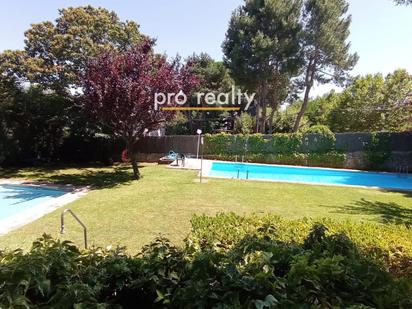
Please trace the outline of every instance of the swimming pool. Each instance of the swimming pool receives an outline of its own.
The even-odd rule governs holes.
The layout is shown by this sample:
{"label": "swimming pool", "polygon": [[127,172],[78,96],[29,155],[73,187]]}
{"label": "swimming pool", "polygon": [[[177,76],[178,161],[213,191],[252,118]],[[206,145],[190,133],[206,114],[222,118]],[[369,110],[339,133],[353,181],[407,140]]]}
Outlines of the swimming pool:
{"label": "swimming pool", "polygon": [[44,203],[50,201],[67,193],[67,191],[48,188],[30,186],[2,184],[0,187],[0,221]]}
{"label": "swimming pool", "polygon": [[386,189],[405,190],[412,190],[412,176],[403,174],[370,172],[321,168],[282,166],[278,165],[251,164],[243,163],[213,162],[207,176],[241,179],[262,180],[286,182],[332,185],[347,185],[354,186],[377,187]]}
{"label": "swimming pool", "polygon": [[73,201],[86,193],[88,188],[65,188],[34,185],[28,185],[17,182],[8,183],[0,182],[0,235],[6,234],[10,231],[35,220],[52,211],[60,207]]}

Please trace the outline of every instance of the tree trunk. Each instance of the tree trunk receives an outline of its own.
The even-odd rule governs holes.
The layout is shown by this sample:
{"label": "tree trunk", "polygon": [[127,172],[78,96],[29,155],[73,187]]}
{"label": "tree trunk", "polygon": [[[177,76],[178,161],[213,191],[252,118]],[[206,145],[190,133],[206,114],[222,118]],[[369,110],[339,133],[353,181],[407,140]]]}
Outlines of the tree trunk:
{"label": "tree trunk", "polygon": [[137,155],[138,154],[134,153],[130,155],[131,159],[131,161],[133,169],[133,175],[134,179],[139,180],[140,178],[140,173],[138,168]]}
{"label": "tree trunk", "polygon": [[134,147],[135,142],[131,139],[127,141],[127,146],[126,144],[128,154],[130,158],[133,170],[133,177],[135,180],[139,180],[140,178],[140,173],[138,167],[137,153],[135,151],[133,145]]}
{"label": "tree trunk", "polygon": [[278,104],[274,105],[273,104],[272,108],[269,118],[269,134],[273,134],[273,126],[274,116],[277,110],[278,106]]}
{"label": "tree trunk", "polygon": [[186,115],[188,120],[189,128],[189,130],[190,134],[194,134],[194,129],[193,120],[192,113],[191,111],[187,111]]}
{"label": "tree trunk", "polygon": [[256,105],[256,128],[255,133],[259,133],[260,123],[260,109],[261,99],[259,98]]}
{"label": "tree trunk", "polygon": [[266,113],[267,103],[267,85],[264,81],[258,88],[258,98],[256,112],[256,133],[265,133],[266,123],[266,117],[267,111]]}
{"label": "tree trunk", "polygon": [[312,85],[307,85],[305,91],[305,93],[303,103],[301,108],[297,116],[294,126],[293,131],[294,133],[298,132],[300,125],[301,119],[302,119],[307,107],[309,99],[309,95]]}
{"label": "tree trunk", "polygon": [[262,119],[261,132],[259,133],[266,134],[266,129],[267,113],[267,104],[266,99],[263,103],[262,115]]}
{"label": "tree trunk", "polygon": [[316,68],[317,60],[319,56],[319,51],[315,48],[314,56],[309,62],[308,67],[306,72],[305,83],[305,91],[304,100],[301,108],[297,116],[294,126],[293,131],[294,133],[298,132],[300,125],[301,120],[303,117],[305,113],[308,104],[310,91],[313,85],[316,71]]}

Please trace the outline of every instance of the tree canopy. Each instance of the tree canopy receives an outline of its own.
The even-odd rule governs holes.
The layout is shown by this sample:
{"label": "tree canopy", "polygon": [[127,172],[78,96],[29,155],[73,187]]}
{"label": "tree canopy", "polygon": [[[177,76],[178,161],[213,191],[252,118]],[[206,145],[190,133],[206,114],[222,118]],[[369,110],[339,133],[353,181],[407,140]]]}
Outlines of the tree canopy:
{"label": "tree canopy", "polygon": [[304,89],[304,97],[293,127],[294,131],[298,131],[309,101],[310,93],[314,83],[326,83],[331,82],[342,83],[348,79],[348,73],[356,63],[358,58],[356,54],[351,54],[348,40],[351,17],[348,13],[348,3],[344,0],[321,0],[291,1],[269,0],[270,1],[247,0],[244,5],[237,9],[232,16],[223,46],[224,59],[235,81],[245,88],[257,93],[257,132],[273,132],[273,121],[279,106],[298,91]]}
{"label": "tree canopy", "polygon": [[[229,71],[222,61],[217,61],[204,52],[198,55],[194,54],[186,60],[193,64],[193,71],[199,79],[199,85],[196,91],[203,93],[213,93],[217,95],[220,93],[227,93],[231,91],[231,88],[234,83],[233,79],[230,76]],[[193,134],[200,128],[206,133],[212,133],[217,130],[224,129],[225,127],[224,119],[229,117],[228,112],[216,111],[196,112],[188,112],[187,115],[190,132]]]}
{"label": "tree canopy", "polygon": [[122,52],[107,51],[88,63],[82,76],[83,96],[79,99],[87,112],[98,121],[110,128],[115,135],[123,139],[126,144],[129,155],[131,159],[135,177],[137,180],[140,176],[138,168],[135,145],[141,136],[147,131],[158,129],[160,125],[172,117],[173,113],[155,108],[155,93],[172,93],[176,94],[180,92],[190,93],[197,83],[197,77],[192,73],[190,65],[184,66],[177,61],[168,62],[164,56],[156,55],[152,49],[154,42],[148,38],[130,49]]}
{"label": "tree canopy", "polygon": [[[328,126],[333,132],[364,132],[387,131],[403,131],[412,129],[412,76],[405,70],[400,69],[386,76],[381,74],[358,76],[340,93],[333,91],[317,98],[310,100],[306,112],[302,118],[301,129],[304,130],[311,126],[318,125],[323,125]],[[287,132],[291,125],[291,118],[295,117],[298,111],[301,107],[302,101],[296,101],[279,115],[279,119],[278,129]]]}
{"label": "tree canopy", "polygon": [[266,1],[256,0],[247,0],[244,5],[234,11],[230,21],[223,47],[225,63],[228,67],[236,83],[246,89],[257,93],[257,131],[265,132],[267,106],[272,103],[275,110],[287,94],[291,76],[296,75],[301,65],[301,51],[299,41],[299,35],[301,30],[300,15],[302,4],[300,0],[285,1],[279,0],[270,0]]}
{"label": "tree canopy", "polygon": [[9,82],[2,82],[2,86],[0,86],[0,164],[2,160],[1,156],[3,147],[4,155],[9,158],[9,164],[20,162],[27,164],[35,160],[42,162],[48,162],[57,155],[59,146],[61,145],[66,132],[69,120],[65,110],[69,104],[67,99],[52,93],[44,93],[40,87],[32,86],[27,89],[22,89]]}
{"label": "tree canopy", "polygon": [[116,13],[103,8],[95,8],[90,6],[72,7],[59,10],[59,16],[54,23],[49,21],[33,24],[25,33],[25,50],[6,51],[0,54],[0,71],[4,74],[21,82],[38,83],[45,88],[63,92],[78,86],[78,77],[89,59],[96,56],[103,51],[110,50],[127,50],[140,41],[143,36],[139,31],[137,23],[130,21],[121,21]]}
{"label": "tree canopy", "polygon": [[105,51],[127,51],[146,37],[139,32],[139,25],[132,21],[121,21],[116,13],[103,8],[96,8],[89,6],[66,8],[59,10],[59,16],[54,22],[46,21],[34,24],[25,32],[25,46],[23,50],[6,50],[0,54],[0,73],[2,86],[0,88],[0,120],[1,124],[0,137],[0,148],[7,149],[9,159],[20,161],[50,160],[61,145],[63,138],[86,141],[95,137],[97,133],[105,133],[104,128],[91,120],[78,105],[74,103],[75,94],[81,94],[79,77],[84,70],[87,62]]}
{"label": "tree canopy", "polygon": [[412,94],[412,76],[404,70],[398,70],[384,77],[380,74],[366,76],[357,78],[351,85],[340,94],[337,105],[330,115],[329,125],[332,130],[338,132],[399,131],[411,129],[412,125],[409,121],[411,114],[410,107],[407,101],[408,95]]}

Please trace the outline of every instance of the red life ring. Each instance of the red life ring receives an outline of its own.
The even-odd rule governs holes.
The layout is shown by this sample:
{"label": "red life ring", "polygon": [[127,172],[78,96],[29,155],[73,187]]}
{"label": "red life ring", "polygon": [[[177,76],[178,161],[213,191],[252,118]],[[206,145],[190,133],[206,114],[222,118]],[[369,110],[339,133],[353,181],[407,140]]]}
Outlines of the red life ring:
{"label": "red life ring", "polygon": [[131,162],[130,161],[130,157],[128,153],[127,149],[124,149],[121,154],[121,158],[122,162],[127,163]]}

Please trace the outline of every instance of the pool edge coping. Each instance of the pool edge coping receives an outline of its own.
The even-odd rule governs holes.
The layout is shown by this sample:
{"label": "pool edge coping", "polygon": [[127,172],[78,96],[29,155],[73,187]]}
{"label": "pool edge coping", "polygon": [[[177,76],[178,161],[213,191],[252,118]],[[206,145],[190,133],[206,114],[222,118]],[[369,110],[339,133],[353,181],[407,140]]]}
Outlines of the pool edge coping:
{"label": "pool edge coping", "polygon": [[66,193],[49,201],[37,205],[20,213],[13,215],[8,218],[0,220],[0,237],[5,235],[12,231],[41,218],[42,217],[60,208],[73,202],[86,194],[91,190],[91,186],[76,186],[33,181],[10,179],[0,179],[0,185],[16,185],[40,188],[52,189],[66,191]]}
{"label": "pool edge coping", "polygon": [[342,184],[315,183],[305,182],[276,180],[264,179],[242,179],[232,178],[221,176],[215,176],[203,175],[204,177],[214,179],[222,179],[239,181],[248,182],[252,182],[281,183],[288,184],[314,186],[337,187],[358,189],[375,190],[391,192],[396,192],[400,193],[405,192],[411,193],[412,189],[408,190],[409,189],[394,189],[381,187],[371,186],[352,185]]}

